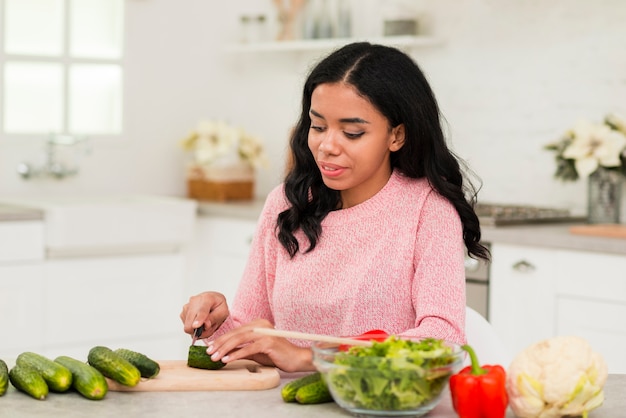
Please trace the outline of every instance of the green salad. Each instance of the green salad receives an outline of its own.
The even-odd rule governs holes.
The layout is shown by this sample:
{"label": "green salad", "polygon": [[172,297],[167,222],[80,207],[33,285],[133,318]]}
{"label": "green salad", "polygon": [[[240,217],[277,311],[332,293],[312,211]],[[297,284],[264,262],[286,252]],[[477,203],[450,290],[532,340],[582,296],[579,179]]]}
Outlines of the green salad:
{"label": "green salad", "polygon": [[453,354],[453,349],[442,340],[432,339],[425,339],[418,341],[412,341],[391,336],[382,342],[374,342],[372,346],[352,346],[347,351],[338,353],[333,360],[338,367],[332,367],[327,377],[329,386],[344,402],[349,403],[352,407],[373,410],[389,411],[414,409],[438,396],[453,372],[452,368],[446,367],[459,359]]}

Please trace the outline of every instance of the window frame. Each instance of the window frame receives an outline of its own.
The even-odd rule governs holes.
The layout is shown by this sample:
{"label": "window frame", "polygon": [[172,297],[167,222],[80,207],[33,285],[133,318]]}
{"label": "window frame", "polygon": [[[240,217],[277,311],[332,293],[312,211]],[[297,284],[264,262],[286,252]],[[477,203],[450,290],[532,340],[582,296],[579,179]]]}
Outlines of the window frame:
{"label": "window frame", "polygon": [[[70,55],[70,36],[71,26],[70,17],[71,13],[70,6],[72,0],[61,0],[64,8],[64,19],[62,27],[63,49],[61,54],[57,56],[51,56],[5,53],[5,36],[4,21],[6,13],[6,0],[0,0],[0,87],[5,81],[5,66],[6,62],[35,63],[54,63],[62,66],[62,130],[53,134],[66,135],[73,135],[92,138],[103,138],[114,139],[123,137],[126,131],[126,71],[127,17],[128,9],[125,1],[122,1],[121,48],[120,58],[108,58],[74,57]],[[120,123],[118,132],[102,133],[83,133],[70,131],[70,69],[75,64],[117,65],[120,69],[121,78],[120,85]],[[35,138],[39,140],[43,137],[47,137],[50,133],[46,132],[30,133],[6,132],[5,127],[5,102],[4,92],[0,96],[0,141],[15,139],[23,140],[30,138]]]}

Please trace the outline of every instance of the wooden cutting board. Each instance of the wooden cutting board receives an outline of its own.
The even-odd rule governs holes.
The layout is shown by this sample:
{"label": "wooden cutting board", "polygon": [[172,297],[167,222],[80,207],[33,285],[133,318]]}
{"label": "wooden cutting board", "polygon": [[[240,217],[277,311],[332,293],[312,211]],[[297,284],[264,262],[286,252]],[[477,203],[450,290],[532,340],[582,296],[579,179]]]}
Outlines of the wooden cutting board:
{"label": "wooden cutting board", "polygon": [[220,370],[207,370],[188,367],[185,360],[164,360],[158,362],[160,366],[160,373],[154,379],[142,379],[140,383],[133,387],[124,386],[108,378],[109,390],[114,391],[224,391],[251,390],[260,390],[274,388],[280,384],[280,376],[276,368],[261,366],[256,362],[245,360],[240,360],[230,363]]}
{"label": "wooden cutting board", "polygon": [[626,225],[614,224],[597,224],[595,225],[578,225],[570,227],[570,233],[575,234],[593,236],[612,238],[619,238],[626,239]]}

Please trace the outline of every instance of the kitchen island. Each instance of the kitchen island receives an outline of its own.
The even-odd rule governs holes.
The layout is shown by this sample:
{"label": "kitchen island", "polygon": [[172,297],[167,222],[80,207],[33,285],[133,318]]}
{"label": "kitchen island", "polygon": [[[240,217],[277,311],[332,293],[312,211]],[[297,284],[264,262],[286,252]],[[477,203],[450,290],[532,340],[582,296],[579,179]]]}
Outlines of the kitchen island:
{"label": "kitchen island", "polygon": [[[293,417],[303,418],[332,417],[348,417],[352,416],[333,403],[314,405],[301,405],[282,402],[280,388],[288,379],[283,377],[280,386],[270,390],[250,391],[176,392],[109,392],[104,400],[90,401],[75,393],[57,394],[51,393],[45,401],[38,401],[22,393],[18,393],[12,386],[0,400],[0,418],[58,417],[73,418],[147,417],[154,418],[189,417],[195,418],[204,416],[221,417],[241,417],[270,418]],[[590,413],[589,418],[622,418],[626,409],[626,375],[610,375],[605,387],[605,401],[603,405]],[[428,415],[429,418],[453,418],[457,416],[452,409],[449,394],[446,393],[439,406]],[[507,417],[515,417],[509,409]]]}

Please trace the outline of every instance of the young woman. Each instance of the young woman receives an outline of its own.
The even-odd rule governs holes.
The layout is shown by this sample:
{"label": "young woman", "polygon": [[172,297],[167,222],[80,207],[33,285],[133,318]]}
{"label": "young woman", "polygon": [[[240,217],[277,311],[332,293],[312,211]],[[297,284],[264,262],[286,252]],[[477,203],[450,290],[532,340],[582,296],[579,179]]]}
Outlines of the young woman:
{"label": "young woman", "polygon": [[187,333],[202,325],[212,359],[226,362],[246,358],[290,372],[314,370],[309,342],[256,334],[252,328],[263,327],[350,337],[375,328],[401,336],[439,338],[458,343],[464,342],[465,298],[464,253],[487,260],[489,253],[480,243],[480,225],[473,208],[476,192],[463,177],[459,162],[445,144],[436,100],[422,72],[409,56],[394,48],[366,43],[353,43],[332,53],[314,68],[305,82],[302,100],[302,112],[290,140],[292,162],[284,182],[268,195],[254,238],[249,259],[232,308],[228,308],[223,294],[207,292],[191,297],[180,315]]}

